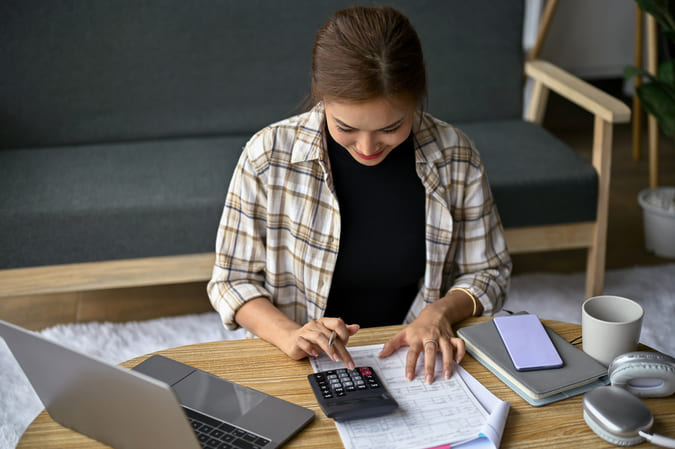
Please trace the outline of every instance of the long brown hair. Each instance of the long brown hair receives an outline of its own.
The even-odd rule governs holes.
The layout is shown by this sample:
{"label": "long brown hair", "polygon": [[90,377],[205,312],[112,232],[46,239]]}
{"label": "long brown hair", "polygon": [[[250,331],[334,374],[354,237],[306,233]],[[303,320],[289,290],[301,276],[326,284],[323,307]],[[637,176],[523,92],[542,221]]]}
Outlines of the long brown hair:
{"label": "long brown hair", "polygon": [[315,39],[312,57],[312,80],[311,101],[315,103],[325,98],[358,102],[367,101],[382,97],[391,99],[409,97],[420,108],[426,100],[426,79],[423,55],[418,35],[406,16],[391,7],[361,7],[357,6],[337,11],[319,30]]}

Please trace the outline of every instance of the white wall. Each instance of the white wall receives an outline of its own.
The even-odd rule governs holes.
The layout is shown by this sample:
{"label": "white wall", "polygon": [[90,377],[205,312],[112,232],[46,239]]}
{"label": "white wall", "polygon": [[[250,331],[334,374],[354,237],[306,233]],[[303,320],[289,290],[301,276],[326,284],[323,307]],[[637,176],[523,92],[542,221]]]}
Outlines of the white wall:
{"label": "white wall", "polygon": [[[588,79],[622,77],[624,66],[634,64],[635,0],[559,0],[556,10],[538,58],[550,61],[580,77]],[[532,47],[536,35],[536,23],[529,22],[529,16],[536,15],[543,11],[542,0],[526,0],[526,14],[523,40],[525,48]]]}

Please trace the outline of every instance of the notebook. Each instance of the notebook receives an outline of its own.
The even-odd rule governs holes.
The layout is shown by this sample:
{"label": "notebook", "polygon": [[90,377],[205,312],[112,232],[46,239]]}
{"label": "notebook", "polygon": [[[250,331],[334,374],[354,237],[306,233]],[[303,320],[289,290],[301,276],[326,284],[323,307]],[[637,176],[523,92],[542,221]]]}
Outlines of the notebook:
{"label": "notebook", "polygon": [[564,362],[561,368],[546,369],[534,371],[516,371],[494,323],[491,319],[485,322],[458,329],[457,334],[466,341],[466,351],[470,354],[531,405],[540,406],[584,393],[598,386],[609,384],[606,367],[601,364],[567,341],[548,327],[544,327]]}
{"label": "notebook", "polygon": [[217,442],[222,441],[239,448],[260,448],[269,449],[278,447],[307,425],[314,417],[313,411],[255,390],[245,387],[160,355],[152,356],[131,370],[126,369],[80,353],[48,340],[37,334],[1,320],[0,335],[5,341],[52,418],[62,425],[115,448],[137,448],[160,447],[164,449],[198,449],[202,447],[218,447]]}

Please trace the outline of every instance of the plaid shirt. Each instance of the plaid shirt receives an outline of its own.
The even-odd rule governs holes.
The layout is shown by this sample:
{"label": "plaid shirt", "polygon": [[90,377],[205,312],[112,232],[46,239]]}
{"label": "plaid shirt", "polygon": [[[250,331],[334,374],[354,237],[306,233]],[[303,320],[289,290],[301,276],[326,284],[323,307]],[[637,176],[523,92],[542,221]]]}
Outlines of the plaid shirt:
{"label": "plaid shirt", "polygon": [[[246,301],[262,296],[267,298],[288,317],[301,324],[323,317],[338,253],[341,221],[338,203],[333,186],[329,160],[326,150],[324,109],[320,102],[311,111],[271,125],[255,134],[246,145],[233,175],[217,235],[215,266],[207,289],[212,304],[228,329],[237,329],[234,314]],[[420,290],[412,302],[406,321],[411,322],[426,305],[442,297],[452,287],[467,288],[483,304],[484,314],[492,314],[501,308],[509,283],[511,267],[501,224],[480,157],[473,144],[463,133],[450,125],[420,111],[413,123],[416,170],[426,190],[426,264]]]}

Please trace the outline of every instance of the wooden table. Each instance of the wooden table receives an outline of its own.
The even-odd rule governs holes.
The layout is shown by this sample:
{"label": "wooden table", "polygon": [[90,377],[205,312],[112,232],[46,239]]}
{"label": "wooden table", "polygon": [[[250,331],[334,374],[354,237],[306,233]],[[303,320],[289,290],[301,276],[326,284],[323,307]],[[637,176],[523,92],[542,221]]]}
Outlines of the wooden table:
{"label": "wooden table", "polygon": [[[239,383],[309,408],[315,411],[316,419],[287,444],[287,448],[330,449],[343,447],[333,421],[325,416],[318,406],[305,377],[313,371],[308,361],[293,361],[275,347],[259,339],[205,343],[163,350],[158,353]],[[581,395],[541,407],[530,406],[468,354],[461,365],[499,398],[511,402],[511,408],[502,440],[501,448],[554,447],[583,447],[587,449],[611,446],[592,432],[583,421]],[[26,430],[18,445],[17,449],[84,448],[101,448],[106,446],[56,424],[44,410]],[[654,432],[675,438],[675,395],[668,398],[648,399],[645,402],[655,416]],[[398,330],[400,325],[362,330],[350,340],[350,345],[382,344]],[[580,325],[546,320],[546,324],[566,339],[571,340],[581,335]],[[122,364],[132,368],[150,355],[145,355]],[[461,323],[459,327],[475,324],[487,318],[473,318]],[[644,442],[640,447],[653,447]]]}

